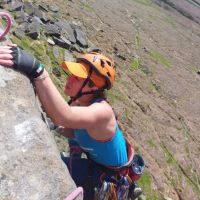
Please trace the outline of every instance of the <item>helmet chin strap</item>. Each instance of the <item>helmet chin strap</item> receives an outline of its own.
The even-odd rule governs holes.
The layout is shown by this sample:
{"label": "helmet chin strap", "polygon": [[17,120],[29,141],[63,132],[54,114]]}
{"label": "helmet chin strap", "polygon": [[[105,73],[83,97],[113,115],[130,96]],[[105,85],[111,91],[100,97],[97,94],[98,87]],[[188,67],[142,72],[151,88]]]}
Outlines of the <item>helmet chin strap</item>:
{"label": "helmet chin strap", "polygon": [[73,101],[75,101],[84,95],[93,94],[98,94],[99,92],[104,90],[104,88],[99,89],[86,92],[82,92],[83,89],[89,81],[92,73],[93,71],[91,67],[88,74],[88,75],[80,89],[76,96],[72,97],[70,97],[70,100],[68,102],[69,106]]}

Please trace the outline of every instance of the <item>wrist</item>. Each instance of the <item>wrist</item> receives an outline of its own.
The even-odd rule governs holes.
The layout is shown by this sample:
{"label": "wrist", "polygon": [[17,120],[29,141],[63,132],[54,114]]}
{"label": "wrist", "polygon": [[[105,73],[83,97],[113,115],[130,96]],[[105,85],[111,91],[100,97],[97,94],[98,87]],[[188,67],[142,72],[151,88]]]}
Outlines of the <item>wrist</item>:
{"label": "wrist", "polygon": [[36,69],[29,75],[31,78],[36,78],[43,74],[44,70],[44,68],[43,64],[42,64],[37,61],[38,62],[37,66],[38,65]]}
{"label": "wrist", "polygon": [[44,80],[49,77],[49,75],[47,71],[43,68],[43,69],[42,73],[37,77],[32,79],[35,81],[40,81]]}

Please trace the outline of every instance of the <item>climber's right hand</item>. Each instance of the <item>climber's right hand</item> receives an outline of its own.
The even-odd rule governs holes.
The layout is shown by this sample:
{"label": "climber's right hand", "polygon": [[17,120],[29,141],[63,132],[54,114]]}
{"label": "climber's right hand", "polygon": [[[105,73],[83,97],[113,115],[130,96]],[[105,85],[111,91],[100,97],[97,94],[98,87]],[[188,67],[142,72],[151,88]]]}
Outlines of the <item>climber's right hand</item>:
{"label": "climber's right hand", "polygon": [[30,55],[24,51],[19,47],[15,45],[9,45],[5,46],[0,46],[0,65],[6,66],[8,67],[12,67],[17,70],[24,73],[30,78],[36,78],[41,75],[44,69],[43,65],[35,58]]}

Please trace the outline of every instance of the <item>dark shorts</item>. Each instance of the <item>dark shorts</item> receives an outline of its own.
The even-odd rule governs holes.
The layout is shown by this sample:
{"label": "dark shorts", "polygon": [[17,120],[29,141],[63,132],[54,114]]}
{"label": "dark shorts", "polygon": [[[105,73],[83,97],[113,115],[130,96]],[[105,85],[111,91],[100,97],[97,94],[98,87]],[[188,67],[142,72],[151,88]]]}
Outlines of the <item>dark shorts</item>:
{"label": "dark shorts", "polygon": [[83,187],[84,191],[84,200],[92,200],[94,196],[94,188],[100,185],[100,177],[103,173],[103,171],[101,167],[97,164],[92,162],[85,158],[75,157],[69,158],[71,157],[64,157],[61,153],[61,157],[64,162],[67,166],[72,178],[77,186],[79,186]]}

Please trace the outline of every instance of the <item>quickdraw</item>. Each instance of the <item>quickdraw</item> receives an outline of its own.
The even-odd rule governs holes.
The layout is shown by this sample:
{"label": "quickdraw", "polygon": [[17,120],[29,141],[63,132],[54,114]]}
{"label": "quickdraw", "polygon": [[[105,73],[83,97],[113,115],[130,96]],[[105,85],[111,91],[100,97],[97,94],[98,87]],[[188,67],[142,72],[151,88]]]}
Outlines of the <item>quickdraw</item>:
{"label": "quickdraw", "polygon": [[8,13],[4,12],[0,12],[0,16],[5,18],[7,21],[7,26],[3,32],[4,33],[0,33],[0,40],[1,40],[6,36],[9,31],[11,27],[12,21],[11,23],[11,18]]}

